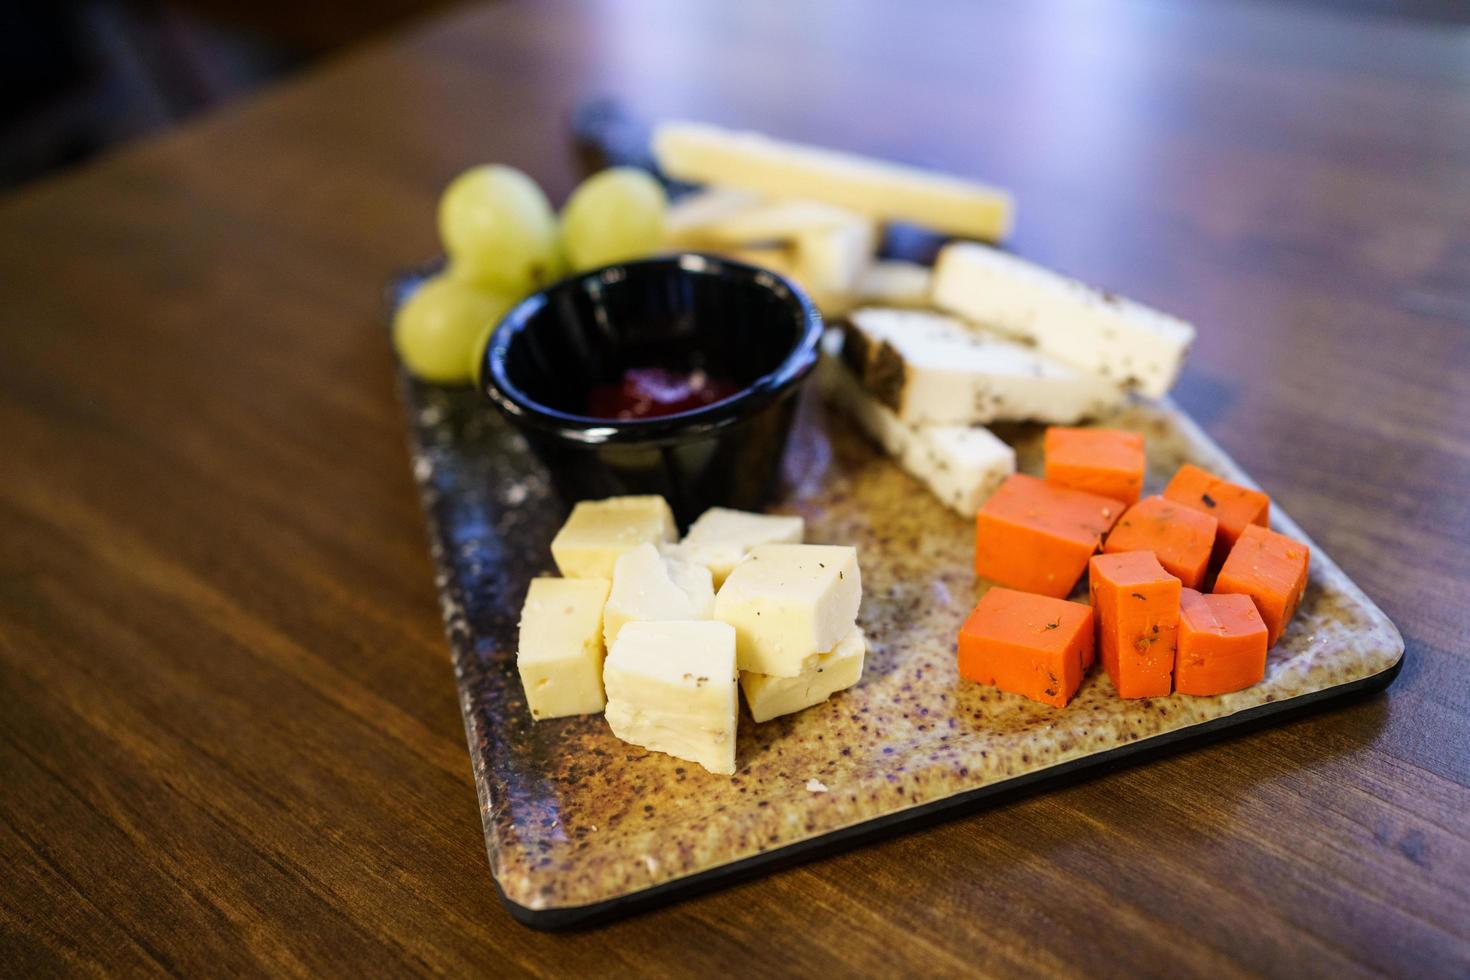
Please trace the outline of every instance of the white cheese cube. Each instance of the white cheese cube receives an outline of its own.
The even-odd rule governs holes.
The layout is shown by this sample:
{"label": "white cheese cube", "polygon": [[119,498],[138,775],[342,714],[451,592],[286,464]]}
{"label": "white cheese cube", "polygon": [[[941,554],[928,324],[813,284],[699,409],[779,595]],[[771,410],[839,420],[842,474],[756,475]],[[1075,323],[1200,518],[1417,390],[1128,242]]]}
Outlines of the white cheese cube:
{"label": "white cheese cube", "polygon": [[517,666],[531,715],[537,719],[601,712],[605,703],[602,679],[604,654],[602,611],[610,586],[606,579],[573,579],[537,578],[532,580],[521,614]]}
{"label": "white cheese cube", "polygon": [[855,626],[830,653],[814,654],[807,658],[799,675],[788,678],[746,671],[741,672],[740,681],[752,718],[758,722],[802,710],[825,701],[834,693],[855,685],[862,676],[866,647],[864,633]]}
{"label": "white cheese cube", "polygon": [[651,144],[660,169],[674,179],[727,187],[780,198],[802,198],[843,207],[882,221],[905,221],[954,235],[997,241],[1009,234],[1013,218],[1012,199],[1006,191],[980,183],[861,156],[772,139],[756,133],[733,131],[699,123],[667,122],[656,127]]}
{"label": "white cheese cube", "polygon": [[779,544],[758,546],[728,575],[716,598],[715,618],[735,626],[740,669],[786,677],[799,676],[805,660],[814,652],[830,652],[854,625],[861,599],[861,583],[856,548],[830,545]]}
{"label": "white cheese cube", "polygon": [[1006,253],[972,242],[945,245],[936,262],[933,296],[935,305],[980,325],[1028,340],[1042,353],[1156,398],[1172,387],[1196,331],[1182,320],[1096,289]]}
{"label": "white cheese cube", "polygon": [[624,624],[635,621],[711,619],[715,597],[710,569],[675,556],[662,554],[651,544],[642,544],[622,554],[615,563],[610,590],[603,613],[605,644],[610,650]]}
{"label": "white cheese cube", "polygon": [[704,566],[710,570],[717,589],[736,565],[757,545],[777,543],[801,543],[804,536],[804,521],[800,516],[766,515],[716,507],[705,512],[691,525],[688,533],[679,544],[665,547],[664,552]]}
{"label": "white cheese cube", "polygon": [[858,278],[855,293],[856,302],[866,305],[915,308],[928,305],[932,283],[932,269],[917,263],[899,260],[875,260]]}
{"label": "white cheese cube", "polygon": [[699,764],[714,773],[734,774],[737,714],[735,631],[725,623],[707,620],[694,622],[633,622],[623,627],[607,658],[603,675],[608,697],[605,716],[614,734],[622,740]]}
{"label": "white cheese cube", "polygon": [[626,496],[577,503],[568,519],[551,543],[551,552],[561,575],[570,578],[611,578],[614,564],[620,555],[639,544],[670,542],[678,536],[670,505],[660,496]]}
{"label": "white cheese cube", "polygon": [[970,425],[1002,420],[1070,424],[1115,410],[1127,397],[1120,386],[1001,336],[976,328],[956,318],[929,311],[871,308],[854,311],[848,318],[844,357],[868,390],[903,422],[913,425]]}
{"label": "white cheese cube", "polygon": [[819,365],[819,380],[826,397],[850,416],[867,434],[884,448],[911,475],[926,485],[940,500],[965,519],[972,519],[982,504],[1017,467],[1014,450],[984,427],[942,426],[910,427],[899,421],[895,414],[862,389],[848,369],[833,357],[826,354]]}

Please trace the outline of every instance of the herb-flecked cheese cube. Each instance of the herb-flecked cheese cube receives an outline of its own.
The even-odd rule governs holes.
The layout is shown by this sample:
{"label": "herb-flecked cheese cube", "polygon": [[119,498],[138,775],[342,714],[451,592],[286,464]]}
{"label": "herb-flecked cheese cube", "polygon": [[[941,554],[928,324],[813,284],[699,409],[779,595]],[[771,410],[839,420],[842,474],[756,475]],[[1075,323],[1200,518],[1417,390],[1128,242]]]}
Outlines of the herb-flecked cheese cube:
{"label": "herb-flecked cheese cube", "polygon": [[756,548],[733,570],[716,596],[715,617],[736,628],[739,669],[785,677],[799,676],[810,654],[830,652],[853,628],[861,600],[861,582],[855,547],[820,545],[767,545]]}

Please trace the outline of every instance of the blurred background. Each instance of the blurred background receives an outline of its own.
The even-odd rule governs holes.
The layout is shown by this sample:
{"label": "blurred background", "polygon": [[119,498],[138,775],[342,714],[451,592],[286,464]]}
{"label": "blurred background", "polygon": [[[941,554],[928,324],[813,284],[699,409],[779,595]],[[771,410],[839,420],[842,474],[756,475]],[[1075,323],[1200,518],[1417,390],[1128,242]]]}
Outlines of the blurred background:
{"label": "blurred background", "polygon": [[[447,0],[66,0],[3,0],[0,4],[0,191],[83,161],[119,143],[167,128],[193,115],[205,112],[376,34],[455,6]],[[1345,15],[1405,18],[1450,23],[1470,23],[1468,0],[1273,0],[1282,3],[1331,7]],[[848,27],[864,8],[832,0],[833,28]],[[1195,0],[1214,3],[1258,3],[1272,0]]]}

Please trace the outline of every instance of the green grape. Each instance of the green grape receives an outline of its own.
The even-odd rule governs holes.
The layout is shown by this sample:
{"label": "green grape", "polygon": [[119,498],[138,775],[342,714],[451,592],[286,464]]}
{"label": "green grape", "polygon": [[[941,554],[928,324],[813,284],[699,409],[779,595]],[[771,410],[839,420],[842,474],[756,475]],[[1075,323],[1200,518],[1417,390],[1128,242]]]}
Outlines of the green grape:
{"label": "green grape", "polygon": [[566,256],[573,268],[579,271],[652,254],[662,246],[667,199],[662,187],[650,174],[637,168],[617,167],[595,174],[580,185],[563,208],[561,219],[562,242]]}
{"label": "green grape", "polygon": [[441,274],[424,282],[398,310],[393,327],[394,346],[409,371],[422,380],[442,384],[463,384],[478,376],[472,361],[475,354],[483,351],[482,339],[488,340],[489,333],[516,300],[501,295],[480,290],[460,279]]}
{"label": "green grape", "polygon": [[464,278],[477,287],[508,295],[523,295],[552,281],[562,274],[555,215],[540,187],[524,173],[502,165],[485,165],[466,170],[448,185],[438,205],[439,232],[456,278]]}

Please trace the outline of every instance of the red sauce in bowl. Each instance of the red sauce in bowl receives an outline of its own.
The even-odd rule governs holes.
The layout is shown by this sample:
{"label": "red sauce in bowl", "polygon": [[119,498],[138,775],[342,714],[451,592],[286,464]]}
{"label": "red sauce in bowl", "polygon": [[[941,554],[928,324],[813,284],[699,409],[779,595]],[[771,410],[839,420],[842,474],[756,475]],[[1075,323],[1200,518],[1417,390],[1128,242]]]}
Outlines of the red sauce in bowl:
{"label": "red sauce in bowl", "polygon": [[737,394],[741,387],[726,379],[712,376],[699,369],[688,371],[652,367],[627,369],[618,383],[594,386],[587,396],[587,414],[599,418],[614,420],[640,419],[662,417],[705,407]]}

